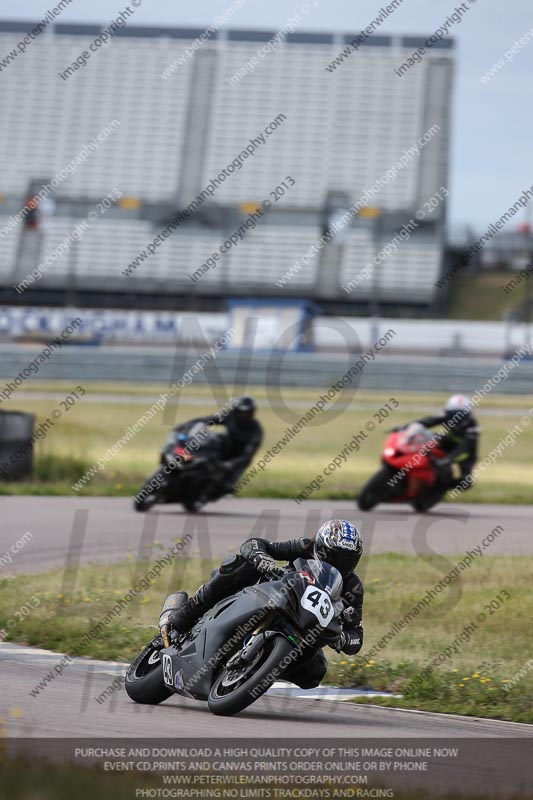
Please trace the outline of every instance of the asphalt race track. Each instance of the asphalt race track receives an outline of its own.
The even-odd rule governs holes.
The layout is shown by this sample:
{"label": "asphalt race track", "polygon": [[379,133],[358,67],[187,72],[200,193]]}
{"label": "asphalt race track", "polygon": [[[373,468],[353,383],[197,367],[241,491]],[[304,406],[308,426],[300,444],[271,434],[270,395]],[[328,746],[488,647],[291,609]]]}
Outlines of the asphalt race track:
{"label": "asphalt race track", "polygon": [[389,737],[533,736],[533,726],[522,724],[437,714],[358,706],[338,700],[307,700],[301,697],[292,698],[273,695],[259,699],[252,707],[234,717],[215,717],[207,710],[207,704],[174,696],[157,707],[137,705],[130,700],[122,689],[101,704],[95,700],[124,670],[123,664],[78,658],[35,697],[29,693],[60,659],[46,651],[0,643],[0,668],[4,679],[9,672],[9,692],[3,692],[0,701],[0,715],[9,736],[61,737],[92,736],[185,736],[192,737],[289,737],[308,736],[325,738],[355,736]]}
{"label": "asphalt race track", "polygon": [[131,500],[126,498],[26,497],[1,497],[0,559],[29,531],[33,537],[11,556],[11,563],[0,560],[1,576],[40,571],[64,566],[68,556],[70,563],[113,562],[123,560],[130,554],[156,557],[170,549],[178,538],[190,534],[193,538],[188,554],[219,558],[239,547],[240,543],[253,534],[274,540],[313,534],[324,520],[333,517],[345,517],[359,524],[363,534],[366,554],[385,552],[459,554],[479,545],[497,525],[504,529],[483,552],[488,555],[533,553],[533,506],[442,504],[426,515],[416,514],[406,506],[383,505],[373,512],[361,513],[348,501],[307,501],[299,505],[289,499],[240,499],[232,497],[206,507],[199,515],[188,515],[177,505],[157,506],[145,515],[133,511]]}
{"label": "asphalt race track", "polygon": [[[285,738],[312,744],[312,739],[327,742],[334,738],[346,740],[346,746],[383,738],[383,747],[395,739],[408,747],[410,741],[427,746],[438,739],[450,747],[467,739],[483,753],[486,747],[480,740],[494,739],[500,758],[499,766],[492,764],[490,770],[485,769],[477,757],[464,759],[461,763],[439,763],[437,759],[429,759],[431,772],[408,776],[419,786],[430,787],[445,780],[447,788],[491,792],[496,789],[507,792],[529,785],[533,778],[524,774],[524,753],[533,743],[533,726],[504,722],[356,705],[334,699],[317,700],[278,696],[274,693],[259,699],[252,707],[234,717],[213,717],[205,704],[175,696],[156,707],[135,705],[121,688],[105,701],[96,700],[119,673],[116,665],[85,659],[77,659],[55,680],[36,696],[31,696],[30,691],[57,662],[57,656],[46,652],[2,643],[0,647],[0,671],[6,691],[2,691],[0,698],[0,719],[11,750],[30,747],[32,753],[36,746],[28,737],[50,738],[48,753],[54,756],[67,746],[65,739],[90,739],[98,745],[117,737],[142,737],[174,743],[211,739],[226,742],[231,739],[281,742]],[[516,753],[518,740],[522,742],[521,757]]]}
{"label": "asphalt race track", "polygon": [[232,718],[214,717],[205,704],[176,696],[157,707],[139,706],[132,702],[122,689],[101,705],[95,700],[112,682],[119,673],[118,665],[87,659],[78,659],[35,698],[29,693],[57,661],[44,651],[26,649],[15,645],[2,644],[0,648],[0,668],[4,675],[9,671],[9,695],[4,693],[0,702],[0,715],[10,736],[74,737],[79,736],[175,736],[206,737],[216,735],[222,737],[277,737],[290,736],[341,737],[363,735],[382,737],[453,736],[533,736],[533,726],[511,723],[423,713],[405,712],[375,707],[358,707],[341,701],[331,700],[323,701],[271,696],[260,699],[251,708]]}
{"label": "asphalt race track", "polygon": [[[308,501],[299,506],[290,500],[252,500],[228,498],[196,515],[188,515],[178,506],[157,507],[144,516],[133,511],[130,499],[102,498],[3,497],[0,536],[0,576],[40,571],[70,563],[116,562],[131,554],[155,559],[173,546],[177,538],[191,534],[190,556],[221,557],[252,534],[275,539],[312,534],[321,522],[332,516],[348,517],[359,524],[364,534],[366,554],[385,552],[459,554],[478,545],[499,524],[503,530],[483,553],[533,554],[532,506],[442,505],[426,515],[415,514],[405,507],[384,506],[371,513],[361,513],[347,501]],[[496,738],[503,743],[533,736],[533,726],[470,718],[355,705],[330,696],[320,700],[297,696],[284,696],[274,690],[236,718],[213,718],[206,705],[175,696],[156,708],[133,704],[121,688],[101,704],[95,700],[123,670],[124,666],[78,658],[34,697],[29,693],[58,662],[54,654],[10,644],[0,644],[0,729],[12,741],[28,737],[183,737],[204,739],[215,735],[228,738],[297,737],[360,739]],[[487,791],[498,783],[508,788],[512,769],[490,775],[472,763],[456,768],[452,778],[458,787],[479,790],[487,779]],[[32,537],[12,554],[13,545],[28,531]],[[12,563],[5,564],[8,552]],[[513,761],[510,748],[508,766]]]}

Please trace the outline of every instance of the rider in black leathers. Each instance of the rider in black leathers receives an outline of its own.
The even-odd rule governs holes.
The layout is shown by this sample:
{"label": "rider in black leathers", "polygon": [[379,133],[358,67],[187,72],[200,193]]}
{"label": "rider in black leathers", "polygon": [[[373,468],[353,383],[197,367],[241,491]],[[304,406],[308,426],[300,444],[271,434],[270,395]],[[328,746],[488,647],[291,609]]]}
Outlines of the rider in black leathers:
{"label": "rider in black leathers", "polygon": [[[432,460],[437,470],[439,478],[439,489],[457,489],[466,490],[472,487],[473,481],[473,470],[477,461],[478,444],[480,429],[477,422],[472,413],[472,405],[470,400],[462,395],[452,395],[446,403],[443,415],[429,416],[416,421],[429,428],[442,425],[444,430],[438,438],[438,447],[447,454],[444,458]],[[458,478],[452,477],[452,466],[455,462],[462,472]]]}
{"label": "rider in black leathers", "polygon": [[[254,416],[256,408],[255,401],[250,397],[244,396],[237,399],[229,411],[218,412],[209,416],[197,418],[188,422],[186,427],[187,431],[199,422],[208,425],[221,425],[226,427],[227,435],[222,438],[222,460],[219,465],[223,471],[223,493],[233,493],[235,483],[242,473],[251,462],[263,439],[263,428]],[[184,426],[179,426],[175,429],[178,433],[184,430]]]}
{"label": "rider in black leathers", "polygon": [[[364,590],[360,579],[354,571],[363,551],[361,536],[356,527],[344,520],[330,520],[322,525],[314,539],[303,538],[277,542],[254,538],[244,541],[239,553],[228,556],[208,582],[204,584],[180,607],[161,617],[160,626],[163,619],[181,633],[187,633],[198,619],[219,601],[256,582],[261,574],[268,573],[275,565],[276,560],[292,562],[298,558],[318,558],[336,567],[342,575],[343,581],[342,597],[346,606],[342,616],[343,632],[339,641],[334,643],[335,648],[351,655],[358,653],[363,643],[362,612]],[[321,649],[311,647],[306,649],[293,669],[286,672],[284,676],[302,688],[312,688],[319,685],[326,672],[327,662]]]}

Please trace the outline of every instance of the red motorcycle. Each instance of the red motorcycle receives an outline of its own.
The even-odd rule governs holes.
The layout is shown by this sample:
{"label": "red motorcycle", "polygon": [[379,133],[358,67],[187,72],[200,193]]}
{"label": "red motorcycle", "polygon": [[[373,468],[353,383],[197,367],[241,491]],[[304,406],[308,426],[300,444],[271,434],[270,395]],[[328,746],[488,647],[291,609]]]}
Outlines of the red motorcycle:
{"label": "red motorcycle", "polygon": [[439,447],[439,438],[419,423],[411,423],[405,428],[391,432],[386,438],[382,456],[382,468],[365,484],[358,497],[358,505],[361,510],[368,511],[381,502],[402,502],[410,503],[416,511],[422,512],[428,510],[441,500],[447,491],[444,485],[441,492],[437,491],[438,472],[432,460],[444,458],[445,454]]}

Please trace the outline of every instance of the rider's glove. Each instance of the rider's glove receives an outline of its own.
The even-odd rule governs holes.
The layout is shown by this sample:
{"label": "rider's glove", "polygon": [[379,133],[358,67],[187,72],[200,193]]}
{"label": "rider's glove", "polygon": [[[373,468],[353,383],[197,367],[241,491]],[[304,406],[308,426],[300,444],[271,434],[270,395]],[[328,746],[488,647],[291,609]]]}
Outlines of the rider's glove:
{"label": "rider's glove", "polygon": [[363,631],[361,626],[358,627],[342,632],[337,641],[333,644],[333,648],[338,652],[344,651],[343,652],[350,655],[355,655],[361,649],[363,642]]}
{"label": "rider's glove", "polygon": [[336,651],[340,653],[343,649],[344,646],[346,642],[346,636],[347,636],[345,632],[343,632],[339,635],[338,639],[331,644],[332,648],[336,650]]}
{"label": "rider's glove", "polygon": [[254,567],[258,572],[263,574],[272,571],[275,567],[275,559],[271,556],[265,552],[257,552],[252,556],[251,560]]}
{"label": "rider's glove", "polygon": [[341,620],[349,625],[354,626],[358,617],[358,613],[354,607],[350,606],[350,607],[345,608],[341,615]]}

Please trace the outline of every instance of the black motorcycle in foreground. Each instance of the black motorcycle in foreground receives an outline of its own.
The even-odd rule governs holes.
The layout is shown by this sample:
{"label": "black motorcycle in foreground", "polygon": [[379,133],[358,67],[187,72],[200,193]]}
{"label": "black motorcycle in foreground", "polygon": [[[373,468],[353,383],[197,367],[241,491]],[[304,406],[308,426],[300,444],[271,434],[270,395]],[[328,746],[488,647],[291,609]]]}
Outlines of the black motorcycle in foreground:
{"label": "black motorcycle in foreground", "polygon": [[[125,682],[126,692],[135,703],[158,704],[175,693],[191,698],[208,702],[209,709],[216,715],[232,715],[248,707],[294,666],[306,646],[318,647],[337,641],[342,631],[340,616],[343,610],[341,595],[342,579],[337,569],[322,561],[297,559],[293,569],[274,570],[255,584],[220,602],[195,624],[190,633],[182,636],[162,625],[161,632],[138,654],[127,671]],[[168,596],[162,614],[178,606],[186,600],[184,592]]]}
{"label": "black motorcycle in foreground", "polygon": [[134,499],[135,511],[144,512],[158,503],[181,503],[188,512],[198,511],[206,502],[217,500],[226,493],[221,483],[222,474],[219,466],[225,434],[213,432],[210,428],[202,423],[197,423],[186,431],[173,431],[162,449],[159,467],[146,480],[143,486]]}

